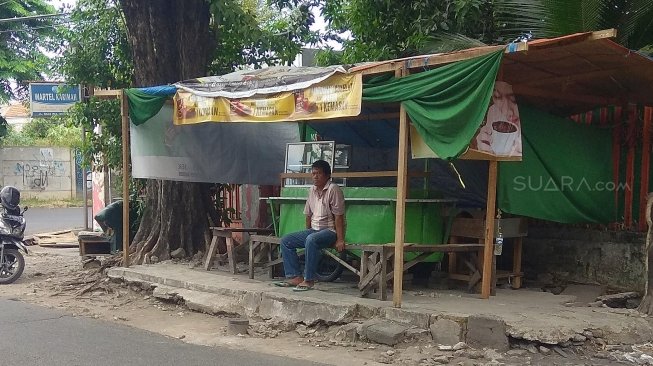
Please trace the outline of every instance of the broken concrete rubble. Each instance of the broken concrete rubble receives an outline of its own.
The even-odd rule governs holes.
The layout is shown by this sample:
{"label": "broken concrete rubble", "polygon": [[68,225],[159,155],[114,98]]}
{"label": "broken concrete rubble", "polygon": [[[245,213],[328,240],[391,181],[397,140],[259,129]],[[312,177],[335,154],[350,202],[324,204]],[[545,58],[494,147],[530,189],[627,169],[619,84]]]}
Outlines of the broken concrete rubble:
{"label": "broken concrete rubble", "polygon": [[430,325],[430,330],[432,337],[434,343],[444,345],[454,345],[458,343],[462,338],[462,326],[457,322],[452,320],[446,319],[436,319],[434,323]]}
{"label": "broken concrete rubble", "polygon": [[506,333],[506,323],[497,317],[489,315],[473,315],[468,318],[466,340],[469,345],[476,348],[492,348],[503,352],[509,350],[509,342]]}
{"label": "broken concrete rubble", "polygon": [[408,328],[408,326],[398,323],[385,321],[364,328],[363,333],[365,338],[373,342],[393,346],[402,341],[405,337],[405,333]]}
{"label": "broken concrete rubble", "polygon": [[[183,301],[190,309],[207,313],[237,315],[311,326],[324,324],[340,326],[354,322],[351,328],[342,327],[339,335],[334,327],[332,339],[337,342],[351,342],[367,336],[365,328],[381,322],[397,325],[403,329],[386,337],[386,343],[399,342],[405,339],[427,336],[429,331],[434,343],[452,346],[463,340],[474,347],[490,347],[502,350],[507,350],[508,339],[529,341],[550,348],[555,345],[571,346],[573,342],[617,343],[645,343],[653,339],[653,332],[647,321],[632,310],[620,309],[569,308],[560,304],[574,299],[532,291],[509,291],[489,300],[480,300],[473,297],[442,295],[435,300],[421,296],[416,303],[410,303],[409,296],[405,306],[400,309],[393,308],[391,303],[336,292],[331,289],[299,294],[272,286],[268,283],[199,270],[191,270],[186,265],[160,264],[126,268],[113,268],[108,272],[111,278],[154,290],[152,296],[169,301]],[[517,302],[504,305],[514,293],[521,296],[524,304],[533,307],[535,312]],[[493,322],[477,319],[479,306],[495,318]],[[492,334],[489,344],[483,332]]]}

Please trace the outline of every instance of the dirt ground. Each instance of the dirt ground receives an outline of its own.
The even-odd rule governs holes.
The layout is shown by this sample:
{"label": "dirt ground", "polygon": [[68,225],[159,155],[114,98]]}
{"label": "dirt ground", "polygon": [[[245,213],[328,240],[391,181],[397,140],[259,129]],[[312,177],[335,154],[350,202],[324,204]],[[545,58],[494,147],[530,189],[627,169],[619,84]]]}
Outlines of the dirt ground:
{"label": "dirt ground", "polygon": [[503,354],[490,350],[474,350],[466,348],[455,351],[441,350],[423,336],[393,347],[362,342],[345,342],[333,340],[339,327],[318,326],[311,328],[301,325],[277,324],[251,318],[249,334],[230,335],[227,331],[229,318],[198,313],[189,311],[183,304],[167,303],[154,298],[146,291],[137,286],[109,282],[96,268],[82,269],[81,260],[76,249],[60,249],[31,246],[24,274],[16,283],[1,287],[1,296],[61,310],[74,316],[94,318],[124,324],[179,339],[189,343],[208,346],[220,346],[335,365],[377,365],[384,364],[407,365],[580,365],[653,364],[653,346],[649,344],[637,347],[604,345],[600,347],[555,349],[541,348],[537,345],[520,345]]}

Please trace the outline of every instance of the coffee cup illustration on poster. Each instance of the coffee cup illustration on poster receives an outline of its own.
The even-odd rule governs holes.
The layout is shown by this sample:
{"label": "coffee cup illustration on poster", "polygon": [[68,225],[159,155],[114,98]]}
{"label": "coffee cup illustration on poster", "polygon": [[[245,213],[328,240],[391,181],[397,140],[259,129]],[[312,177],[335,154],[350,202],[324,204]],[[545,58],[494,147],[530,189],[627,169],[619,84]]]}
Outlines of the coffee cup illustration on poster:
{"label": "coffee cup illustration on poster", "polygon": [[502,81],[496,81],[491,101],[485,118],[475,137],[471,141],[471,148],[498,156],[507,157],[522,157],[521,125],[518,108],[513,90],[511,85]]}

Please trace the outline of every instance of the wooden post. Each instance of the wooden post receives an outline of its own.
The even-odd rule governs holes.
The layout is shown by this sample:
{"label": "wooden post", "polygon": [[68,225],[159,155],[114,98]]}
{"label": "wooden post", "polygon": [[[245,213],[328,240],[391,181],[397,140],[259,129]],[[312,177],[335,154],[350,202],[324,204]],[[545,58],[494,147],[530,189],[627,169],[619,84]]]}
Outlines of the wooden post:
{"label": "wooden post", "polygon": [[646,213],[646,203],[649,189],[649,185],[651,141],[651,123],[653,123],[653,107],[644,107],[643,134],[641,166],[641,176],[640,197],[638,222],[639,224],[639,231],[644,232],[647,230]]}
{"label": "wooden post", "polygon": [[122,128],[122,156],[123,172],[122,176],[123,190],[123,223],[123,266],[128,268],[129,264],[130,227],[129,226],[129,169],[130,159],[129,152],[130,148],[129,129],[129,114],[128,98],[123,89],[121,96],[121,106]]}
{"label": "wooden post", "polygon": [[627,152],[626,167],[626,183],[624,203],[624,224],[627,229],[631,229],[633,226],[633,203],[634,195],[635,173],[635,150],[637,131],[637,105],[629,105],[627,114],[626,141]]}
{"label": "wooden post", "polygon": [[[622,107],[616,106],[614,113],[614,122],[615,127],[612,132],[612,148],[613,170],[613,180],[615,187],[618,187],[620,182],[620,168],[622,132]],[[621,193],[619,190],[615,189],[614,193],[615,213],[618,209],[619,205],[619,197]]]}
{"label": "wooden post", "polygon": [[496,205],[496,196],[497,178],[498,162],[495,160],[490,160],[489,165],[488,186],[487,197],[484,244],[484,251],[482,273],[482,277],[481,298],[488,299],[491,293],[492,275],[493,270],[494,244],[495,215]]}
{"label": "wooden post", "polygon": [[[397,183],[397,194],[395,224],[395,251],[394,260],[393,293],[393,306],[398,308],[401,307],[402,295],[404,256],[405,213],[405,202],[407,187],[407,169],[408,147],[408,121],[406,111],[402,103],[400,107],[399,130],[398,164]],[[395,77],[401,77],[405,75],[408,70],[400,69],[395,70]]]}
{"label": "wooden post", "polygon": [[514,239],[513,258],[513,275],[516,275],[513,277],[512,288],[517,289],[521,288],[522,282],[521,272],[523,247],[523,237],[520,236]]}

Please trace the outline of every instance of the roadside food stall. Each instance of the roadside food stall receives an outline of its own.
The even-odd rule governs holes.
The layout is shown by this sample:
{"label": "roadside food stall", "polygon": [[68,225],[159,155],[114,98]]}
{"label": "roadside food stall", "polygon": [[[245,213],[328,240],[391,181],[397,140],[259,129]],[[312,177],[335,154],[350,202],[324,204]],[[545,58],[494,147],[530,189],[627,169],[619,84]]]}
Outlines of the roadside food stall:
{"label": "roadside food stall", "polygon": [[[487,178],[476,168],[486,188],[485,206],[486,218],[474,221],[482,226],[482,298],[489,297],[491,289],[497,206],[497,185],[499,181],[500,207],[513,214],[551,219],[552,211],[540,208],[549,204],[564,213],[560,222],[606,219],[594,216],[595,204],[605,203],[605,192],[584,192],[586,200],[576,201],[577,193],[520,191],[511,182],[497,180],[499,161],[503,161],[502,176],[514,178],[521,166],[538,166],[545,172],[550,161],[542,162],[535,153],[537,136],[527,136],[527,126],[535,125],[540,116],[529,112],[529,120],[511,115],[515,97],[529,105],[560,115],[566,115],[619,101],[611,80],[628,81],[633,93],[629,100],[653,105],[643,85],[633,82],[628,65],[644,71],[644,81],[652,78],[650,60],[623,56],[631,52],[609,41],[615,31],[585,33],[549,40],[478,48],[445,54],[421,56],[344,68],[285,68],[283,77],[278,76],[279,68],[242,71],[220,77],[195,79],[160,88],[129,89],[123,93],[123,138],[131,137],[132,170],[135,177],[190,181],[265,184],[278,184],[279,179],[302,179],[304,171],[285,173],[288,145],[302,141],[296,121],[307,123],[325,140],[351,146],[354,157],[363,140],[363,154],[378,155],[375,146],[392,140],[395,147],[381,154],[386,162],[394,161],[394,169],[379,170],[371,158],[359,168],[354,164],[345,172],[335,172],[334,179],[346,178],[349,199],[364,221],[371,206],[353,203],[366,197],[385,202],[384,210],[394,210],[394,222],[383,221],[377,240],[392,239],[393,272],[382,271],[382,277],[392,273],[394,306],[401,306],[402,276],[409,242],[436,244],[446,240],[448,224],[440,212],[426,207],[436,202],[420,201],[452,198],[426,190],[413,190],[421,183],[409,184],[409,172],[416,166],[415,159],[439,157],[450,168],[449,175],[463,187],[470,182],[470,176],[458,172],[460,159],[487,161]],[[353,187],[356,179],[385,178],[394,179],[391,187]],[[590,69],[581,81],[591,85],[592,93],[577,86],[574,76],[585,69]],[[287,187],[282,197],[301,199],[301,187]],[[348,234],[364,240],[370,233],[352,226],[349,221]],[[292,218],[277,225],[278,235],[292,228]],[[122,159],[129,162],[129,151],[125,148]],[[580,169],[581,165],[567,164],[568,169]],[[165,103],[174,95],[174,106]],[[409,150],[414,158],[409,167]],[[586,66],[591,55],[593,67]],[[244,122],[240,123],[207,123],[203,122]],[[418,205],[413,213],[412,200]]]}

